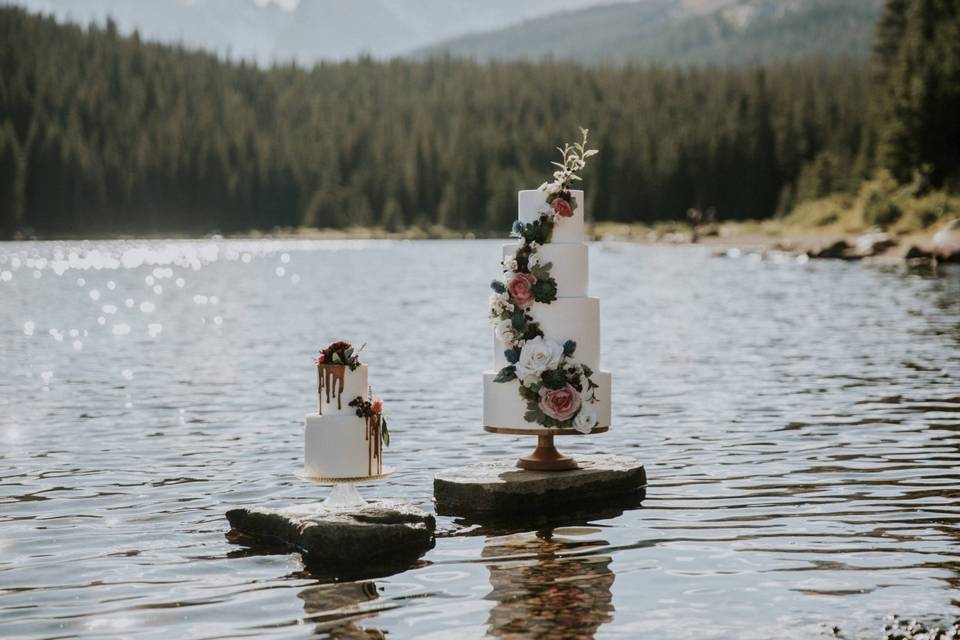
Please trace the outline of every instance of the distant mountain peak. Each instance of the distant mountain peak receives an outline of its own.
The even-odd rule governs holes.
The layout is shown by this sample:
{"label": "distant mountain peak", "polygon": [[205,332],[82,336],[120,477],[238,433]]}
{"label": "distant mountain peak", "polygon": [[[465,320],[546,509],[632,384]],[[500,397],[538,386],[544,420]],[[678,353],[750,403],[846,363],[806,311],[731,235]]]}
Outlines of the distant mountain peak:
{"label": "distant mountain peak", "polygon": [[[481,60],[500,59],[567,59],[585,63],[638,61],[674,64],[748,64],[828,56],[864,58],[869,54],[874,28],[883,0],[683,0],[679,2],[664,0],[642,0],[584,8],[564,15],[554,14],[485,33],[462,36],[415,52],[420,57],[442,54]],[[541,37],[548,29],[552,36],[549,40]]]}

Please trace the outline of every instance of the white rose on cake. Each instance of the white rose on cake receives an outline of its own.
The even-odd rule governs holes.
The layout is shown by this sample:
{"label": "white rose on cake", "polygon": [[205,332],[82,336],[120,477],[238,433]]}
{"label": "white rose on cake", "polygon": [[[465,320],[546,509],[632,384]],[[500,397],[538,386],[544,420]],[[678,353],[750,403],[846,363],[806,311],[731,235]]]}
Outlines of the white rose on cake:
{"label": "white rose on cake", "polygon": [[518,264],[515,256],[509,256],[504,259],[502,263],[505,271],[512,273],[518,271]]}
{"label": "white rose on cake", "polygon": [[584,434],[590,433],[597,424],[598,422],[598,418],[596,412],[584,406],[574,418],[571,426],[577,431]]}
{"label": "white rose on cake", "polygon": [[563,355],[563,347],[556,342],[544,339],[541,335],[525,342],[521,350],[516,367],[516,375],[525,385],[535,383],[542,372],[551,369],[556,368],[559,364]]}

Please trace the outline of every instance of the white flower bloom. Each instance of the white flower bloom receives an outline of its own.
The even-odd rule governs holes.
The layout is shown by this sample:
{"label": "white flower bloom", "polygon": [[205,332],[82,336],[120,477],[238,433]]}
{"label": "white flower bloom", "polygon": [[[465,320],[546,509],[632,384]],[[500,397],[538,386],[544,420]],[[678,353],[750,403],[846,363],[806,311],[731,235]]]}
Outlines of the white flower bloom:
{"label": "white flower bloom", "polygon": [[516,375],[526,384],[530,381],[535,381],[543,371],[556,368],[559,364],[563,355],[562,345],[539,336],[525,342],[521,350],[519,358],[516,364]]}
{"label": "white flower bloom", "polygon": [[512,347],[517,340],[517,336],[513,328],[512,322],[509,320],[502,320],[495,325],[495,337],[508,347]]}
{"label": "white flower bloom", "polygon": [[514,306],[509,300],[509,295],[505,292],[503,293],[492,293],[489,299],[490,314],[495,318],[505,311],[513,312]]}
{"label": "white flower bloom", "polygon": [[574,418],[571,426],[577,431],[584,434],[590,433],[597,424],[598,422],[598,418],[596,412],[589,408],[584,406]]}
{"label": "white flower bloom", "polygon": [[532,268],[533,267],[538,266],[542,264],[542,257],[537,253],[532,253],[528,258],[528,266]]}
{"label": "white flower bloom", "polygon": [[533,241],[529,243],[529,247],[532,252],[536,252],[541,246],[540,243],[536,242],[537,241]]}
{"label": "white flower bloom", "polygon": [[559,170],[552,175],[554,175],[555,181],[551,183],[545,183],[541,185],[540,190],[544,191],[547,195],[551,195],[560,192],[565,172]]}
{"label": "white flower bloom", "polygon": [[516,272],[518,268],[518,264],[515,256],[507,256],[502,262],[505,271],[512,273]]}

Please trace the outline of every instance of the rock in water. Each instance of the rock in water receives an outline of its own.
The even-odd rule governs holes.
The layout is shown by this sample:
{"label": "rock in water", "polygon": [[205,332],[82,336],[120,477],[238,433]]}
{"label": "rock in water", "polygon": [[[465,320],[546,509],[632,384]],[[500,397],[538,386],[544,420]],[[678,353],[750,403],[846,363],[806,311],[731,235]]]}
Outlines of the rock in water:
{"label": "rock in water", "polygon": [[576,456],[580,469],[565,471],[531,471],[518,469],[511,463],[486,463],[448,469],[437,473],[434,480],[434,493],[439,513],[455,515],[483,512],[505,512],[509,511],[542,512],[567,506],[592,502],[600,504],[607,500],[640,491],[646,486],[646,474],[643,465],[633,458],[614,455]]}
{"label": "rock in water", "polygon": [[872,229],[856,238],[854,249],[856,254],[863,257],[869,257],[881,254],[888,249],[897,246],[898,241],[888,234],[878,229]]}
{"label": "rock in water", "polygon": [[826,259],[837,259],[854,260],[862,257],[854,252],[852,248],[845,240],[841,239],[814,250],[808,251],[807,255],[811,258]]}
{"label": "rock in water", "polygon": [[960,219],[954,219],[943,225],[933,236],[933,252],[940,262],[960,262]]}
{"label": "rock in water", "polygon": [[402,500],[373,500],[363,507],[347,510],[328,510],[319,505],[278,510],[259,508],[240,508],[227,511],[226,516],[234,532],[239,533],[255,542],[275,545],[280,543],[302,552],[308,564],[338,567],[380,563],[393,563],[399,560],[414,561],[434,545],[435,517]]}

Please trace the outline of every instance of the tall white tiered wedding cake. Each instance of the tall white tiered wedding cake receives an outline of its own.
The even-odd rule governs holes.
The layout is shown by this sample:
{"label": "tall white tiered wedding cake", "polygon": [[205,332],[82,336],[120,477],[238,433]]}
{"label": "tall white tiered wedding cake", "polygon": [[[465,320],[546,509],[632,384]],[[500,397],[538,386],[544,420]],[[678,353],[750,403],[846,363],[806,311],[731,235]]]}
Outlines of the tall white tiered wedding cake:
{"label": "tall white tiered wedding cake", "polygon": [[484,373],[483,422],[486,427],[536,429],[572,428],[584,433],[611,425],[611,374],[599,369],[600,349],[599,299],[588,297],[588,249],[584,241],[585,200],[582,191],[569,189],[588,158],[597,152],[586,148],[587,130],[582,130],[583,142],[563,147],[563,160],[552,181],[535,190],[519,191],[517,220],[512,233],[520,242],[503,246],[503,279],[492,282],[490,313],[494,328],[494,370]]}
{"label": "tall white tiered wedding cake", "polygon": [[305,476],[332,479],[374,477],[382,474],[382,445],[390,442],[382,412],[382,401],[372,397],[369,390],[367,366],[359,362],[358,355],[348,342],[335,342],[320,353],[316,360],[318,379],[318,414],[307,415],[305,421]]}

